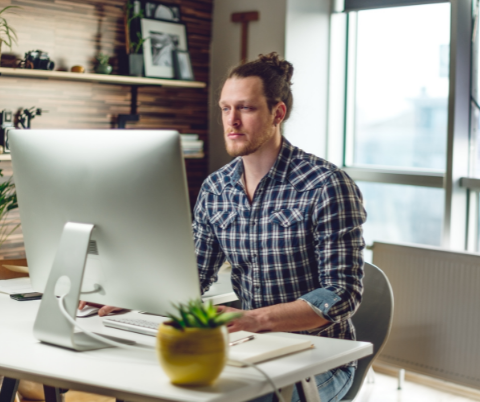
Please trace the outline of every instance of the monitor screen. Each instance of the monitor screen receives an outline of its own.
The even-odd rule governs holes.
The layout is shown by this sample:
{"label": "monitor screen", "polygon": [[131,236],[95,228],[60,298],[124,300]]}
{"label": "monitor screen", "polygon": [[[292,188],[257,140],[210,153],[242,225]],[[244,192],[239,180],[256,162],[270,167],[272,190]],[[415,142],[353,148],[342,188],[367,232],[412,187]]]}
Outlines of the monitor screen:
{"label": "monitor screen", "polygon": [[[200,289],[192,234],[190,209],[184,162],[179,135],[176,131],[156,130],[13,130],[9,132],[13,169],[26,252],[33,288],[37,291],[44,291],[65,225],[69,222],[94,225],[88,249],[81,299],[93,302],[161,314],[170,311],[173,304],[200,297]],[[60,283],[55,292],[63,292]],[[102,291],[87,293],[95,289]]]}

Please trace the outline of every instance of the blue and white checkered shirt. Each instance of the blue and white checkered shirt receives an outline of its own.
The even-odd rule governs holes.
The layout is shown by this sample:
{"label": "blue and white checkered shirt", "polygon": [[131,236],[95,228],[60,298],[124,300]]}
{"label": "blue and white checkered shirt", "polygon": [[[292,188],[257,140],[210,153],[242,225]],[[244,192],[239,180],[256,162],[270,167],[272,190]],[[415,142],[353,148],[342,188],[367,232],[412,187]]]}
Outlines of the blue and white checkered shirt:
{"label": "blue and white checkered shirt", "polygon": [[327,161],[302,151],[283,139],[282,147],[275,164],[260,182],[250,204],[242,183],[243,165],[241,156],[209,176],[204,182],[195,207],[193,228],[202,293],[216,280],[219,267],[227,259],[232,266],[232,282],[234,290],[242,303],[242,308],[248,310],[303,299],[319,310],[323,316],[332,323],[317,329],[303,332],[323,336],[355,340],[355,331],[350,319],[360,304],[362,296],[363,260],[364,243],[361,225],[366,221],[366,213],[363,207],[361,193],[353,181],[341,170]]}

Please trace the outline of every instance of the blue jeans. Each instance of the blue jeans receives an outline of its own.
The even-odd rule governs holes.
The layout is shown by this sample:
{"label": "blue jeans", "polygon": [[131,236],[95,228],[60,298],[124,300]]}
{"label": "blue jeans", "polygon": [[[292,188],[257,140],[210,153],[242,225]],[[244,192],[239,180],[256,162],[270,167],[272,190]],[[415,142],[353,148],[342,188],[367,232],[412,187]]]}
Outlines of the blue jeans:
{"label": "blue jeans", "polygon": [[[336,402],[341,400],[346,394],[352,385],[355,372],[355,367],[341,367],[315,376],[317,387],[320,397],[321,402]],[[272,402],[274,393],[271,393],[251,400],[250,402]],[[295,386],[292,397],[291,402],[299,402],[300,398],[296,387]]]}

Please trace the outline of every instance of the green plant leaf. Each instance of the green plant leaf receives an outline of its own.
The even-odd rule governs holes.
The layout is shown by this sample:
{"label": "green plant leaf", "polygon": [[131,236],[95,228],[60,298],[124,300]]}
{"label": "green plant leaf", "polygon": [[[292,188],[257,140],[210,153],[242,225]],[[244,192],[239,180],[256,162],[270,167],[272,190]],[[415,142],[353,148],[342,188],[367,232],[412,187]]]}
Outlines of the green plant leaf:
{"label": "green plant leaf", "polygon": [[219,326],[224,325],[233,320],[242,317],[242,313],[232,312],[225,312],[217,316],[213,319],[216,326]]}

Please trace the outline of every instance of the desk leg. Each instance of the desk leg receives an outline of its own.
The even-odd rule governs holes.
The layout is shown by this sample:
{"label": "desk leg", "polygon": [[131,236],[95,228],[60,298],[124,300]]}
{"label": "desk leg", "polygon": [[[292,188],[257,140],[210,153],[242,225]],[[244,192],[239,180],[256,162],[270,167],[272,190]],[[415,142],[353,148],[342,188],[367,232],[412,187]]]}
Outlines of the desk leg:
{"label": "desk leg", "polygon": [[44,385],[45,402],[62,402],[62,397],[59,388],[53,387],[48,386]]}
{"label": "desk leg", "polygon": [[1,389],[0,390],[0,402],[14,402],[19,383],[19,380],[14,379],[6,377],[4,377]]}
{"label": "desk leg", "polygon": [[301,402],[321,402],[314,376],[312,376],[306,379],[305,379],[300,382],[296,383],[297,388]]}
{"label": "desk leg", "polygon": [[[293,392],[295,385],[294,384],[284,387],[282,387],[279,391],[283,398],[284,402],[290,402],[292,398]],[[278,399],[277,395],[274,392],[272,402],[280,402]]]}

